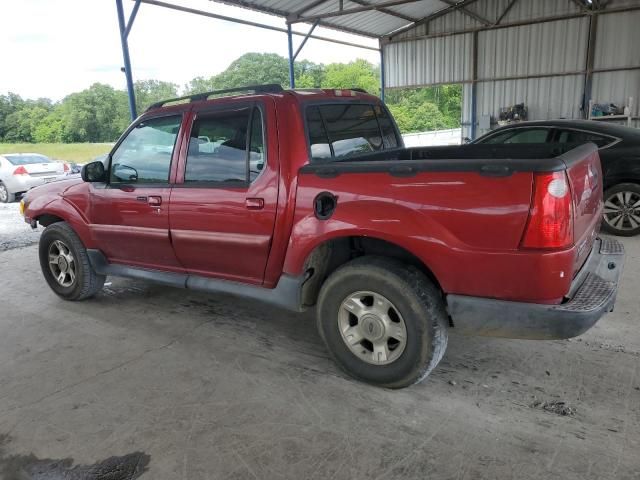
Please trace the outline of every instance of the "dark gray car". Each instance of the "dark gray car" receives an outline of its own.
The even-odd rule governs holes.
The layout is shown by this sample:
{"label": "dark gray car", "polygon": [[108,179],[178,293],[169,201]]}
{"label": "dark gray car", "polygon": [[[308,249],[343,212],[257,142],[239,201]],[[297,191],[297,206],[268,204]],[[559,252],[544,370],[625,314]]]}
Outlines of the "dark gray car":
{"label": "dark gray car", "polygon": [[479,138],[473,143],[492,144],[587,143],[592,142],[598,146],[604,178],[604,191],[605,206],[603,227],[610,233],[623,236],[632,236],[640,233],[640,130],[615,124],[585,120],[556,120],[550,121],[523,122],[501,127]]}

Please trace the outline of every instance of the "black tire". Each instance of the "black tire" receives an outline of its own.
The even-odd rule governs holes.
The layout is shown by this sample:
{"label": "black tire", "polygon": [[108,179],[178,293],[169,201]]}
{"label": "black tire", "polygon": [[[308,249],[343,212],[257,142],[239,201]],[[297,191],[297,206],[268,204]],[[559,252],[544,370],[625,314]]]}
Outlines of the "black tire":
{"label": "black tire", "polygon": [[[59,222],[49,225],[42,233],[39,244],[39,256],[41,268],[44,276],[51,289],[61,298],[71,301],[80,301],[91,297],[101,290],[107,277],[96,273],[90,263],[85,247],[73,229],[65,222]],[[69,281],[70,285],[65,286],[57,280],[50,266],[49,258],[50,250],[55,242],[61,242],[69,251],[73,259],[74,271],[74,281]]]}
{"label": "black tire", "polygon": [[[614,235],[629,237],[640,234],[640,207],[634,207],[632,206],[640,201],[640,185],[633,183],[622,183],[609,188],[604,192],[605,210],[602,226],[603,230]],[[630,199],[627,205],[622,201],[625,197]],[[620,215],[616,214],[618,206],[620,210]],[[639,224],[635,228],[633,223]],[[611,208],[613,205],[617,209]]]}
{"label": "black tire", "polygon": [[0,183],[0,203],[11,203],[15,201],[15,194],[9,192],[8,188],[1,182]]}
{"label": "black tire", "polygon": [[[425,378],[441,360],[445,352],[448,338],[448,318],[442,296],[438,288],[419,270],[390,258],[371,256],[364,256],[351,261],[333,272],[322,286],[318,300],[317,323],[320,334],[332,356],[339,366],[350,375],[365,382],[389,388],[403,388],[419,382]],[[402,353],[391,363],[380,365],[371,364],[357,356],[347,345],[340,330],[339,313],[344,301],[355,292],[374,292],[386,298],[398,312],[406,327],[406,338]]]}

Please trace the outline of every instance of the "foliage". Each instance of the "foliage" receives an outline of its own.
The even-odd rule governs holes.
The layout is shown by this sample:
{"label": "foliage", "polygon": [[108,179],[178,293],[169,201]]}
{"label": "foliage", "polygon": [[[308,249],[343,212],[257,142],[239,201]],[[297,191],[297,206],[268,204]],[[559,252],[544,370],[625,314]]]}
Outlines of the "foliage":
{"label": "foliage", "polygon": [[[25,100],[13,93],[0,96],[0,142],[43,142],[47,143],[98,142],[113,142],[130,123],[127,94],[108,85],[97,83],[82,91],[73,93],[56,104],[47,99]],[[402,132],[410,132],[459,127],[460,123],[462,92],[461,85],[451,85],[429,88],[402,90],[392,90],[387,93],[387,102]],[[248,53],[233,61],[226,70],[209,78],[197,77],[184,86],[184,93],[188,94],[247,85],[273,83],[288,85],[288,60],[276,54],[262,53]],[[378,96],[380,79],[378,67],[362,59],[345,64],[316,64],[306,60],[294,63],[294,71],[297,88],[361,88]],[[156,80],[142,80],[135,82],[136,106],[140,113],[153,102],[181,95],[177,84]]]}
{"label": "foliage", "polygon": [[380,87],[380,78],[378,68],[365,60],[359,59],[355,61],[345,64],[334,63],[326,66],[326,73],[323,87],[328,88],[352,88],[354,87],[361,88],[370,93],[375,95],[379,95]]}
{"label": "foliage", "polygon": [[446,85],[426,88],[391,90],[387,92],[387,103],[400,129],[404,133],[417,132],[442,129],[459,128],[461,120],[462,85]]}

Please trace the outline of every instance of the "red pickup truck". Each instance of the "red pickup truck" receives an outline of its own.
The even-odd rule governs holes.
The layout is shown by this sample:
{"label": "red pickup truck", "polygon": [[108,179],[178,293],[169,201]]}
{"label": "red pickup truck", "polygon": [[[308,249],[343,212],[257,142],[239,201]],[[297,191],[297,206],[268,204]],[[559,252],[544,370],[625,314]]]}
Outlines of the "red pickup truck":
{"label": "red pickup truck", "polygon": [[426,377],[444,355],[449,329],[466,334],[531,339],[558,339],[580,335],[613,308],[623,261],[623,248],[616,240],[597,237],[602,215],[602,174],[596,146],[512,145],[471,145],[456,147],[405,148],[391,115],[378,98],[353,90],[283,90],[278,86],[268,85],[180,98],[153,105],[121,136],[106,160],[85,165],[80,179],[57,182],[28,191],[22,206],[26,222],[45,226],[38,251],[44,277],[55,293],[66,300],[86,300],[100,290],[107,275],[139,278],[178,287],[245,296],[297,311],[316,307],[319,331],[333,357],[349,374],[368,382],[392,388],[408,386]]}

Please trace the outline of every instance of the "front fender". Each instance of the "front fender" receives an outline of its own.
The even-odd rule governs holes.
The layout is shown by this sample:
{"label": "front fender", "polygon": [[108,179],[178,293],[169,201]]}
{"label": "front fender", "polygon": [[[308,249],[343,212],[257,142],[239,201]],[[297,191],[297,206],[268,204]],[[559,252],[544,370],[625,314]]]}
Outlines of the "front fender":
{"label": "front fender", "polygon": [[30,200],[24,211],[25,221],[37,220],[45,215],[48,215],[59,218],[69,224],[80,238],[86,248],[95,248],[96,245],[89,227],[89,221],[86,215],[76,204],[61,196],[57,196],[54,198],[42,196],[36,196]]}

